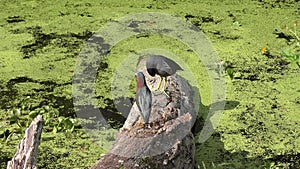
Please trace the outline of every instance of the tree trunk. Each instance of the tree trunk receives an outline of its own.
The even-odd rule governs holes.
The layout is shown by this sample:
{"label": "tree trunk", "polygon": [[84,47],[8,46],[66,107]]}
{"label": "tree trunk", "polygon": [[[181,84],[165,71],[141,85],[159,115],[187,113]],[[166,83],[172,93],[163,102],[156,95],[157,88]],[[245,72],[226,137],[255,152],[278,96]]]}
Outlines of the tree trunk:
{"label": "tree trunk", "polygon": [[[194,169],[194,153],[195,149],[194,142],[194,138],[191,130],[196,118],[196,113],[193,102],[193,92],[191,87],[187,81],[177,75],[172,76],[167,78],[167,85],[166,92],[168,93],[169,97],[160,92],[152,92],[152,111],[150,117],[150,126],[139,126],[138,121],[140,114],[135,103],[131,109],[130,113],[124,125],[117,134],[116,141],[107,154],[105,155],[93,166],[89,169],[135,169],[154,168],[175,169]],[[147,80],[152,79],[152,81],[147,81],[148,86],[152,86],[148,84],[156,83],[153,77],[149,77],[145,69],[140,69],[145,75]]]}

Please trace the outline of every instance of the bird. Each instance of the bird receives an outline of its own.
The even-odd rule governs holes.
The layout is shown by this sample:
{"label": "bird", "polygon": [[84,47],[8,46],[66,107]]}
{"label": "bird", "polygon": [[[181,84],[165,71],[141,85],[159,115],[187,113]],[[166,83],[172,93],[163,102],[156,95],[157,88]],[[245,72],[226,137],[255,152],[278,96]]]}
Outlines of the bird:
{"label": "bird", "polygon": [[183,70],[177,63],[170,59],[161,55],[153,55],[146,58],[146,67],[148,74],[152,76],[152,78],[156,74],[160,76],[160,79],[157,87],[156,87],[151,90],[155,91],[159,89],[161,85],[162,79],[164,79],[164,85],[162,90],[161,91],[165,93],[166,83],[166,78],[174,74],[178,71],[182,71]]}
{"label": "bird", "polygon": [[137,80],[136,89],[136,95],[135,97],[137,106],[140,112],[141,118],[142,116],[143,124],[140,120],[139,124],[141,125],[150,123],[149,122],[149,119],[151,111],[152,101],[152,97],[151,92],[146,83],[145,77],[143,73],[141,72],[137,72],[136,75],[136,82]]}

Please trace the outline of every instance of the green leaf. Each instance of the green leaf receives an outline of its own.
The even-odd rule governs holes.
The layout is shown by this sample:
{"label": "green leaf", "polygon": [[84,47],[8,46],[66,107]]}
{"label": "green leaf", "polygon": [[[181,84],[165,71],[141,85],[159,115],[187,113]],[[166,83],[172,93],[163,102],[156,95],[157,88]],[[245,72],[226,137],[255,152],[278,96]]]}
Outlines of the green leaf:
{"label": "green leaf", "polygon": [[50,121],[51,117],[50,113],[46,113],[45,115],[44,113],[44,119],[45,125],[49,125],[48,124]]}
{"label": "green leaf", "polygon": [[18,121],[18,117],[14,115],[12,116],[8,119],[10,123],[10,124],[15,123]]}
{"label": "green leaf", "polygon": [[37,111],[32,111],[29,113],[29,117],[32,119],[33,119],[40,113]]}
{"label": "green leaf", "polygon": [[50,109],[50,107],[48,106],[44,106],[43,108],[47,113]]}
{"label": "green leaf", "polygon": [[71,118],[66,118],[68,119],[65,119],[63,123],[66,130],[67,129],[71,129],[73,126],[73,124],[71,120],[69,119]]}
{"label": "green leaf", "polygon": [[300,59],[300,53],[296,53],[295,55],[295,59],[298,60]]}
{"label": "green leaf", "polygon": [[231,79],[233,79],[234,74],[234,70],[231,68],[226,68],[226,71],[230,78]]}
{"label": "green leaf", "polygon": [[290,55],[289,51],[285,50],[283,50],[282,53],[284,56],[290,56]]}
{"label": "green leaf", "polygon": [[21,109],[17,108],[18,109],[13,109],[11,113],[13,116],[17,116],[17,117],[21,115]]}
{"label": "green leaf", "polygon": [[58,129],[58,127],[56,126],[53,127],[53,132],[54,134],[57,133]]}
{"label": "green leaf", "polygon": [[59,115],[59,111],[57,109],[53,109],[52,111],[53,117],[58,117]]}
{"label": "green leaf", "polygon": [[58,117],[59,124],[60,123],[65,119],[63,118],[65,117],[62,116]]}

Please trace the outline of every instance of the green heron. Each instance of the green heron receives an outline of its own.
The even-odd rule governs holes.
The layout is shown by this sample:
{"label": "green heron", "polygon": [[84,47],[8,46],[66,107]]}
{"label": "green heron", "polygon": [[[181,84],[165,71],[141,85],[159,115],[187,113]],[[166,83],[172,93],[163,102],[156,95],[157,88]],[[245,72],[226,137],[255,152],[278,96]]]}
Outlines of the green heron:
{"label": "green heron", "polygon": [[160,76],[160,80],[157,87],[153,89],[154,91],[159,89],[161,85],[162,79],[164,79],[164,85],[162,91],[163,92],[165,91],[166,85],[166,77],[174,74],[179,70],[183,70],[177,63],[170,59],[160,55],[152,55],[147,58],[146,63],[147,72],[152,76],[156,76],[154,75],[157,74]]}
{"label": "green heron", "polygon": [[[136,75],[137,82],[136,89],[136,94],[135,98],[136,100],[137,106],[139,110],[144,123],[147,123],[145,124],[149,123],[149,119],[151,111],[152,97],[151,92],[147,86],[144,74],[142,72],[138,72]],[[139,121],[140,125],[144,124],[140,122]]]}

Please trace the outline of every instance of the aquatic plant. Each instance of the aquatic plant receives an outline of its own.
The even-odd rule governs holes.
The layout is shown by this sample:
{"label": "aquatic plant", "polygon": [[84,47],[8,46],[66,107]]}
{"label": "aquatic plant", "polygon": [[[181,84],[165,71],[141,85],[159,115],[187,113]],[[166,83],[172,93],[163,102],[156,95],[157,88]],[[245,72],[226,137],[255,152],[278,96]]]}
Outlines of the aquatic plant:
{"label": "aquatic plant", "polygon": [[271,56],[270,51],[270,49],[267,42],[266,42],[264,47],[261,48],[261,52],[262,54],[268,56],[266,57],[270,57]]}
{"label": "aquatic plant", "polygon": [[231,63],[230,62],[221,60],[220,62],[216,63],[217,66],[215,70],[216,70],[220,75],[223,71],[224,70],[226,74],[227,75],[229,76],[231,80],[233,80],[235,72]]}
{"label": "aquatic plant", "polygon": [[21,137],[24,133],[26,129],[30,124],[33,119],[39,114],[43,115],[44,120],[44,124],[43,129],[47,132],[51,132],[55,133],[59,132],[72,133],[76,127],[79,127],[79,123],[77,119],[60,115],[57,109],[51,108],[49,106],[45,106],[32,111],[28,110],[28,107],[30,107],[29,102],[27,102],[27,100],[23,101],[22,102],[21,107],[15,108],[12,109],[8,111],[9,116],[5,119],[10,126],[4,133],[3,137],[7,143],[13,135],[14,136]]}
{"label": "aquatic plant", "polygon": [[296,50],[295,52],[292,52],[288,50],[282,50],[282,54],[281,55],[288,61],[293,64],[296,64],[300,69],[300,54],[299,50],[300,44],[300,38],[297,31],[297,21],[294,21],[293,24],[293,29],[290,29],[286,24],[284,27],[286,39],[287,39],[289,43],[288,42],[289,46],[290,46]]}
{"label": "aquatic plant", "polygon": [[[293,24],[293,29],[288,29],[290,28],[286,25],[285,24],[284,28],[287,32],[286,33],[289,35],[287,36],[291,38],[288,39],[293,43],[294,43],[298,46],[300,46],[300,38],[297,31],[297,21],[294,21]],[[292,33],[290,34],[287,33]]]}
{"label": "aquatic plant", "polygon": [[225,69],[227,74],[230,78],[232,80],[234,77],[234,72],[233,68],[229,67],[225,67],[227,68]]}
{"label": "aquatic plant", "polygon": [[290,63],[295,64],[300,68],[300,52],[294,53],[292,53],[286,50],[283,50],[282,52],[282,56],[284,56]]}

